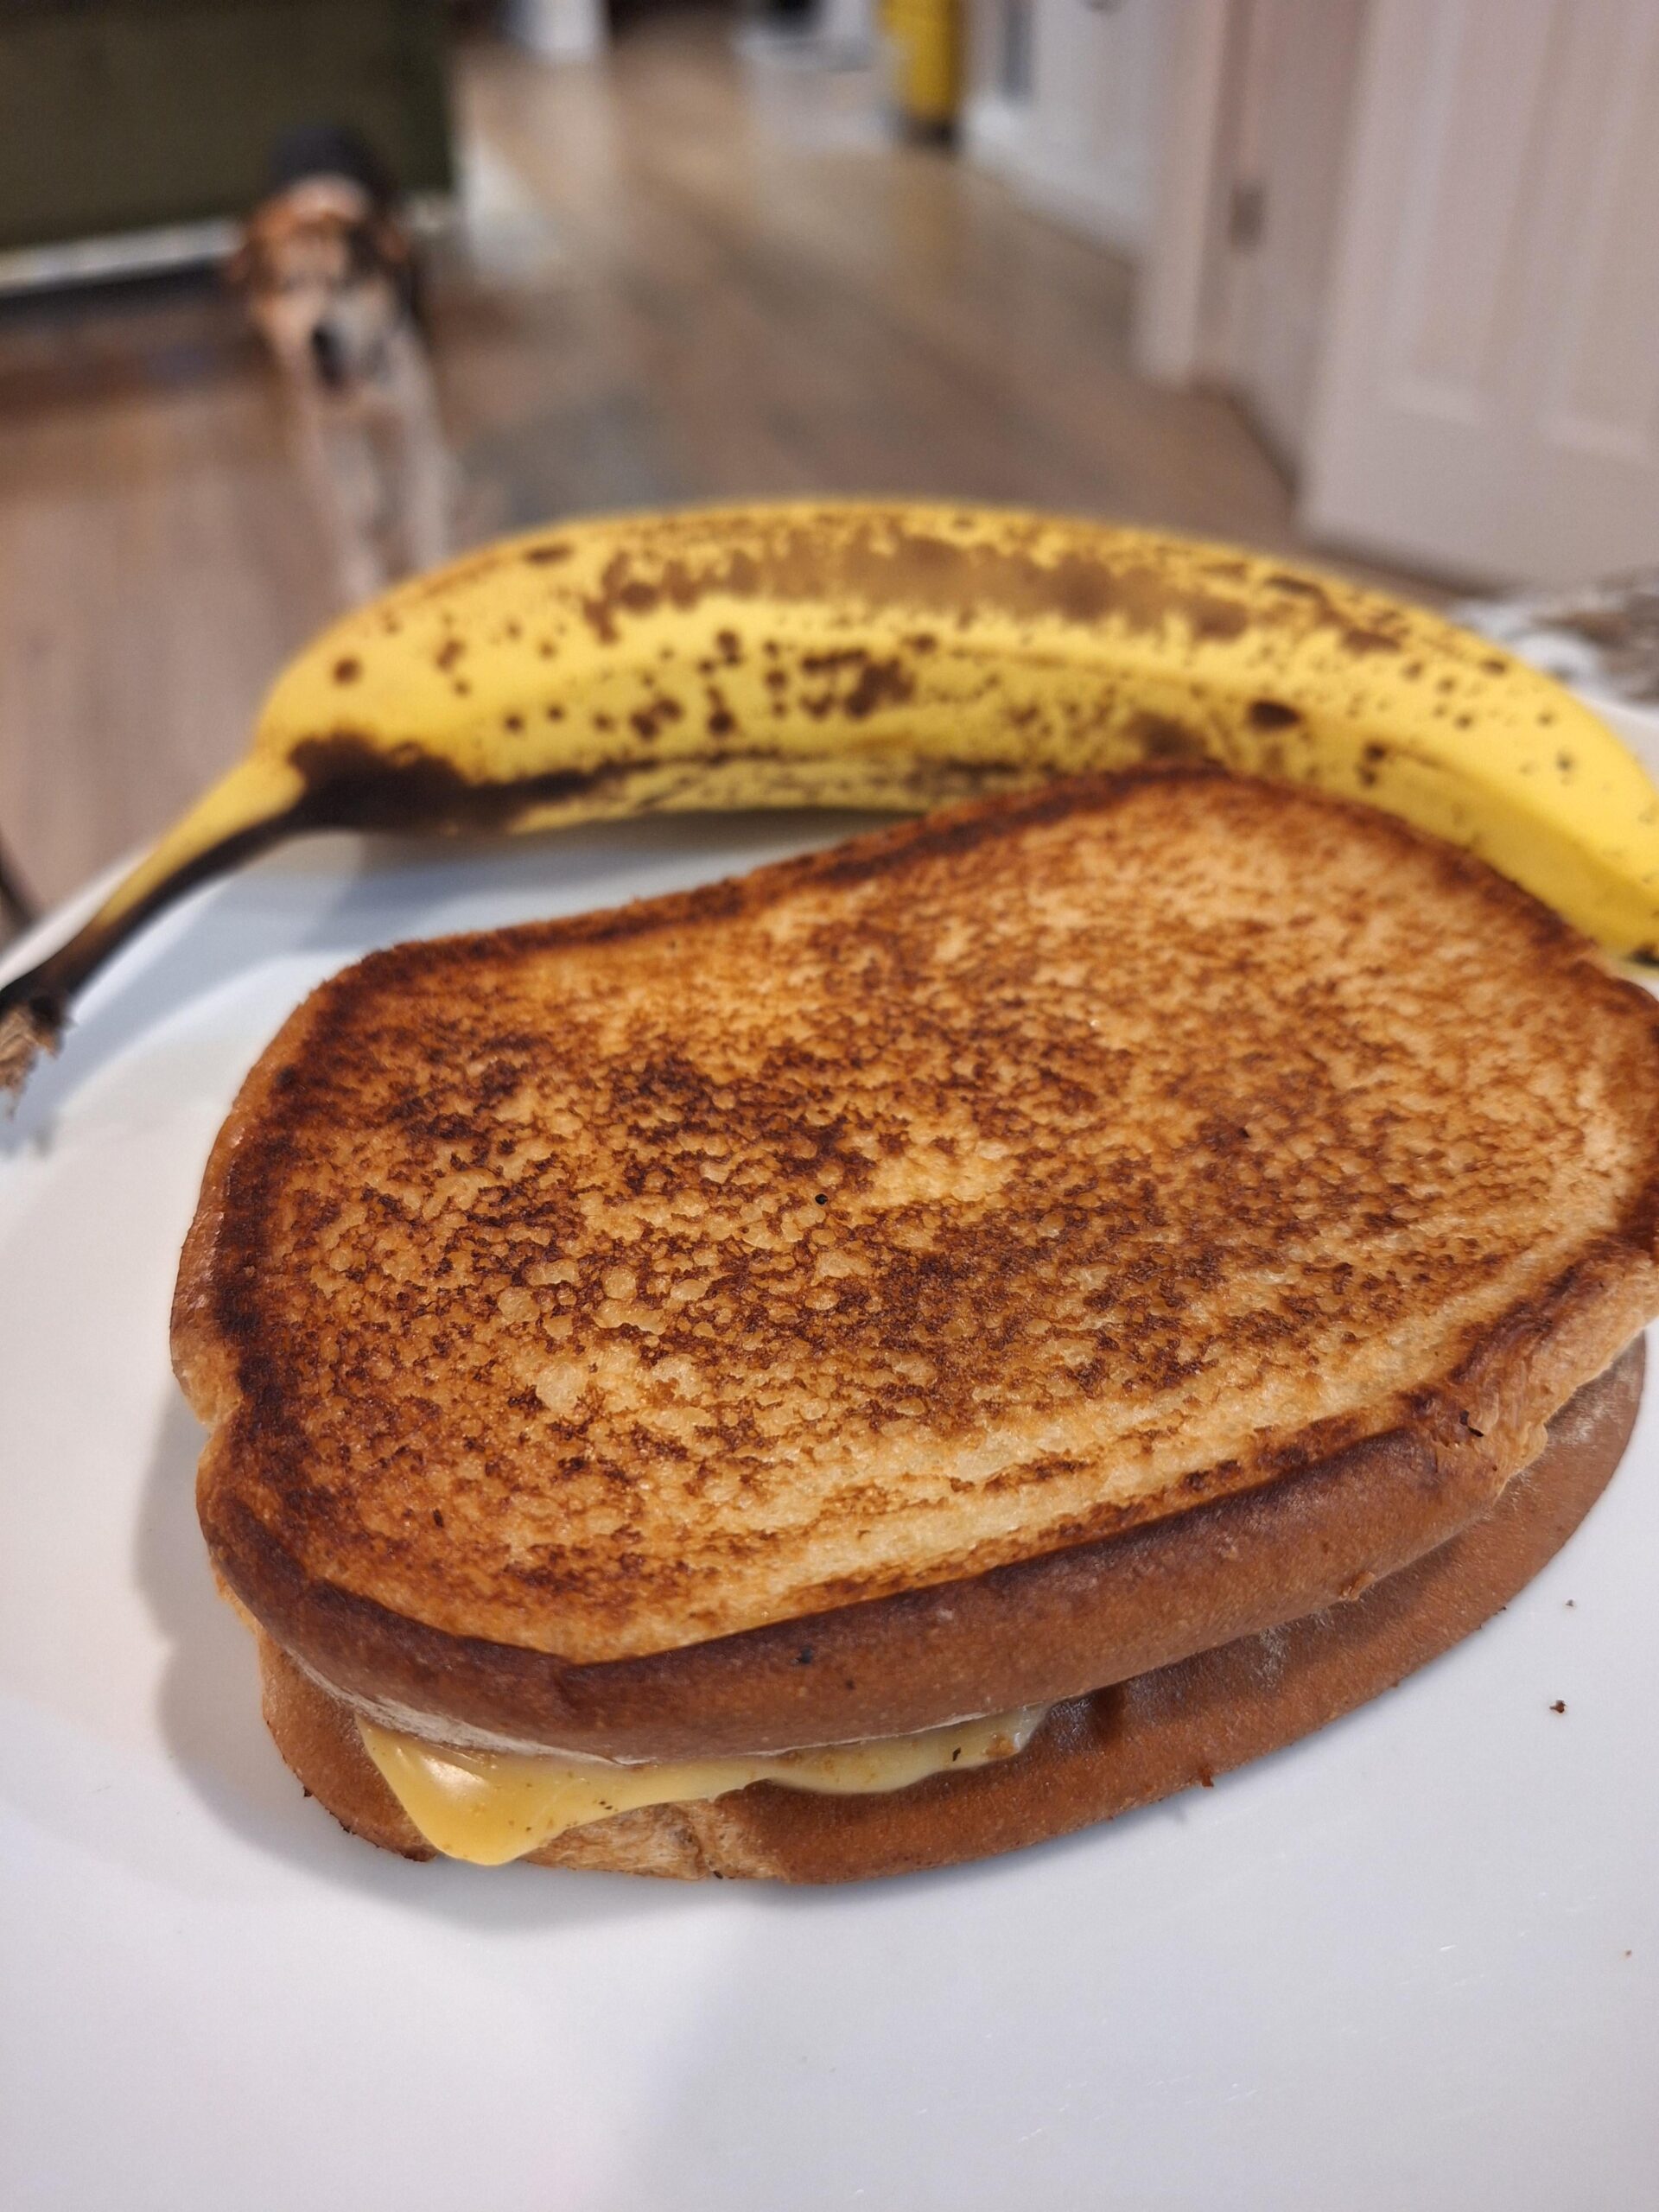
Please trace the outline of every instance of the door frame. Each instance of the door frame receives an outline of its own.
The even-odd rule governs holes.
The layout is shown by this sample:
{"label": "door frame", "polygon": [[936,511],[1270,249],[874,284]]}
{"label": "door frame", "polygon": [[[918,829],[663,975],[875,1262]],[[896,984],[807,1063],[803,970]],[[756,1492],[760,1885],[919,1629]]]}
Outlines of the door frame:
{"label": "door frame", "polygon": [[1166,68],[1150,232],[1135,293],[1132,339],[1135,365],[1154,381],[1177,386],[1224,379],[1224,270],[1236,162],[1235,139],[1245,49],[1245,0],[1185,0],[1174,11]]}

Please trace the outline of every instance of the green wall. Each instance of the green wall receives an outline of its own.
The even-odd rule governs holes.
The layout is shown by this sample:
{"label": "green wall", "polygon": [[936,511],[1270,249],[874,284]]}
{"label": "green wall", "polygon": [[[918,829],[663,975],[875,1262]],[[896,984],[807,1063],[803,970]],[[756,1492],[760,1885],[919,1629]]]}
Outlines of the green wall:
{"label": "green wall", "polygon": [[439,0],[0,0],[0,250],[245,212],[263,194],[268,150],[286,127],[322,121],[355,126],[374,143],[407,190],[446,189],[452,181]]}

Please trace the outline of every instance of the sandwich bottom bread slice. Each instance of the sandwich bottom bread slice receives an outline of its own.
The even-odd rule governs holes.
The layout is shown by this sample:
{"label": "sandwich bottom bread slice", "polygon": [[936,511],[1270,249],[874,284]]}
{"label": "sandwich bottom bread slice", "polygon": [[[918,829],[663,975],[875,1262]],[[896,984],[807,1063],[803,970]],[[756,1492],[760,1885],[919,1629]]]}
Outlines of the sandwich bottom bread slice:
{"label": "sandwich bottom bread slice", "polygon": [[843,1880],[987,1856],[1109,1817],[1287,1743],[1396,1681],[1505,1605],[1568,1535],[1618,1463],[1640,1396],[1640,1329],[1659,1307],[1659,1008],[1542,907],[1474,861],[1364,808],[1203,771],[1090,779],[936,817],[678,899],[374,955],[312,995],[255,1066],[213,1152],[175,1300],[175,1364],[207,1428],[198,1507],[217,1575],[257,1630],[268,1725],[297,1777],[348,1827],[391,1850],[672,1874]]}
{"label": "sandwich bottom bread slice", "polygon": [[[1071,1832],[1198,1784],[1310,1732],[1386,1689],[1481,1625],[1522,1588],[1567,1538],[1611,1477],[1628,1440],[1641,1397],[1644,1351],[1640,1340],[1558,1415],[1541,1457],[1508,1485],[1494,1509],[1458,1536],[1347,1602],[1048,1708],[1018,1749],[966,1770],[957,1764],[899,1789],[832,1792],[763,1780],[712,1796],[647,1805],[580,1822],[522,1853],[507,1850],[522,1798],[504,1791],[498,1826],[474,1826],[474,1847],[554,1866],[684,1878],[741,1877],[823,1884],[912,1872],[994,1855]],[[258,1629],[264,1715],[285,1761],[310,1793],[353,1834],[410,1858],[430,1858],[434,1851],[371,1757],[352,1707],[321,1687]]]}

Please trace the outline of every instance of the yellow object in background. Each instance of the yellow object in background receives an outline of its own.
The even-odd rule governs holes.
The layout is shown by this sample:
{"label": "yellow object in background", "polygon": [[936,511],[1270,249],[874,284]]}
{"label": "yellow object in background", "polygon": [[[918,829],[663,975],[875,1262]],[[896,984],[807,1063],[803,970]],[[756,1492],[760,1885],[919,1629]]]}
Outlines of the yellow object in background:
{"label": "yellow object in background", "polygon": [[882,19],[895,55],[894,89],[900,111],[906,123],[931,132],[947,132],[956,121],[960,100],[962,66],[961,0],[885,0]]}

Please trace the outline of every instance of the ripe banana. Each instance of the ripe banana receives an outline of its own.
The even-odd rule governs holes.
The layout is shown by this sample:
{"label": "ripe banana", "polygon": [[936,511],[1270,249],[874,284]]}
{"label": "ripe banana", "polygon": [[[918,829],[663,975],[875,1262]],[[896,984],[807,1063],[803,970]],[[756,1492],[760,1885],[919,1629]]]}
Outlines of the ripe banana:
{"label": "ripe banana", "polygon": [[1482,855],[1618,954],[1659,959],[1659,796],[1640,767],[1589,710],[1541,675],[1433,616],[1265,556],[1147,532],[1007,512],[865,503],[641,516],[553,527],[486,549],[402,587],[328,628],[277,680],[243,760],[187,815],[63,948],[0,992],[0,1085],[19,1085],[37,1048],[55,1046],[74,991],[146,918],[187,889],[285,835],[322,827],[532,830],[664,810],[817,804],[916,810],[1078,771],[1200,758],[1367,799]]}

